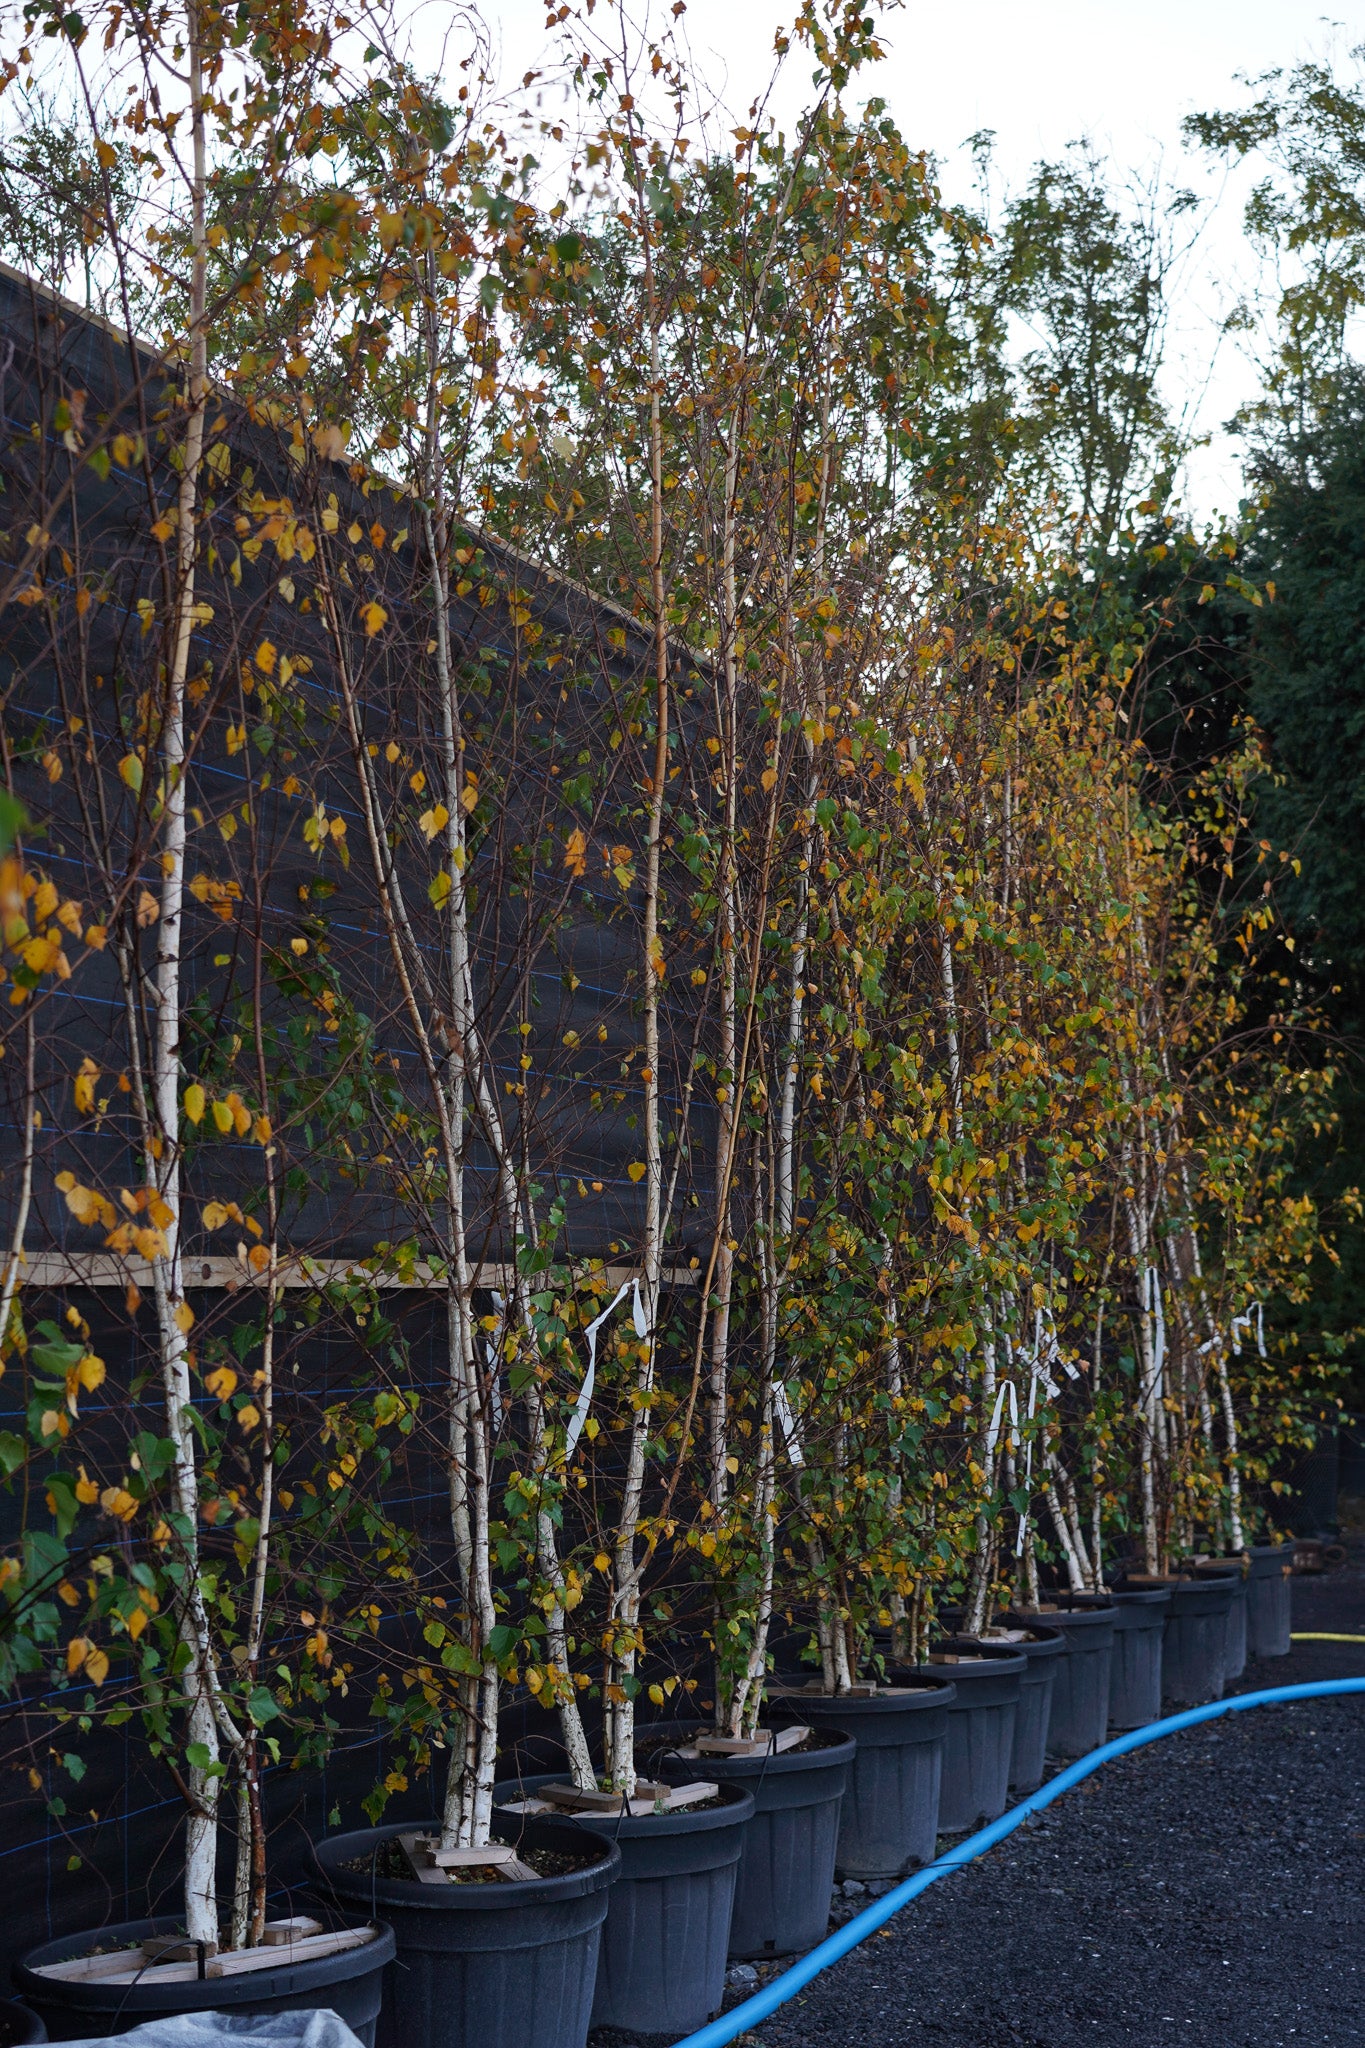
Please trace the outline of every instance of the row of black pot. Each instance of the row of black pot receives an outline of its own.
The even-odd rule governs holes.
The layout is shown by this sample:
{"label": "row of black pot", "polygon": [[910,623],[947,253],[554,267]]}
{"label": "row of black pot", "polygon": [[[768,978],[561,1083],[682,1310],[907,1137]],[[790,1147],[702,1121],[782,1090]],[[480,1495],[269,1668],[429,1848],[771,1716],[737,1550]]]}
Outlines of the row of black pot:
{"label": "row of black pot", "polygon": [[[595,1813],[559,1821],[515,1810],[549,1780],[544,1774],[497,1787],[493,1834],[550,1867],[535,1881],[422,1886],[386,1867],[385,1846],[411,1822],[329,1837],[317,1846],[317,1895],[340,1914],[362,1912],[378,1931],[366,1947],[248,1977],[121,1990],[98,1979],[56,1983],[37,1968],[89,1950],[89,1935],[45,1945],[16,1972],[19,1988],[58,2039],[113,2032],[168,2011],[226,2006],[258,2013],[325,2004],[340,2012],[369,2048],[503,2048],[580,2048],[591,2024],[649,2033],[692,2031],[720,2007],[727,1961],[803,1952],[825,1934],[834,1877],[891,1881],[934,1857],[939,1836],[974,1828],[1041,1783],[1048,1753],[1070,1759],[1159,1714],[1163,1698],[1179,1705],[1217,1697],[1246,1659],[1288,1652],[1288,1551],[1263,1549],[1246,1561],[1209,1561],[1161,1583],[1129,1577],[1102,1595],[1053,1595],[1039,1610],[1014,1610],[985,1638],[944,1637],[926,1667],[891,1671],[889,1685],[834,1698],[793,1686],[771,1688],[774,1723],[806,1723],[814,1733],[802,1747],[764,1756],[684,1758],[672,1754],[690,1732],[681,1726],[647,1731],[648,1767],[656,1778],[717,1780],[720,1794],[708,1805],[645,1815]],[[101,1944],[116,1947],[170,1923],[102,1930]]]}

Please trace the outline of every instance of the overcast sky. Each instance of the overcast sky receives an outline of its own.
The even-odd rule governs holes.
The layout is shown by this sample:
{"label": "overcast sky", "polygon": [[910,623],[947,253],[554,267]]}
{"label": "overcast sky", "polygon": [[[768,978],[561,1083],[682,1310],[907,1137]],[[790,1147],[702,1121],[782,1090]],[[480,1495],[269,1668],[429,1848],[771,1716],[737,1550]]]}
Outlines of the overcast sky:
{"label": "overcast sky", "polygon": [[[1178,280],[1167,395],[1180,407],[1195,397],[1199,429],[1214,433],[1214,445],[1194,458],[1186,490],[1191,509],[1200,517],[1235,506],[1238,493],[1236,450],[1218,429],[1253,386],[1247,365],[1231,342],[1218,343],[1220,317],[1253,276],[1239,226],[1246,182],[1188,158],[1180,144],[1180,118],[1190,111],[1235,105],[1245,95],[1236,78],[1365,42],[1365,0],[1327,12],[1306,0],[1058,0],[912,0],[885,20],[891,54],[870,87],[886,100],[909,142],[943,157],[945,197],[968,191],[971,167],[961,145],[975,130],[994,130],[1001,179],[1021,183],[1034,161],[1085,135],[1123,167],[1144,173],[1160,162],[1167,174],[1216,200],[1213,219]],[[689,0],[685,21],[695,59],[735,111],[741,113],[769,75],[773,32],[793,11],[783,0]],[[533,65],[545,46],[543,0],[485,0],[509,75]]]}

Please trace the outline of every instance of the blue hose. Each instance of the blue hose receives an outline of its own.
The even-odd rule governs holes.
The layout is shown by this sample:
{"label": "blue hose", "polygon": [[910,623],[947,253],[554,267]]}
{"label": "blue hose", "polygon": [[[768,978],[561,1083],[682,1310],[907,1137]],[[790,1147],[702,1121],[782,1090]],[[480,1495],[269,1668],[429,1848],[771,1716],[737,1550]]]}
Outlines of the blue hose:
{"label": "blue hose", "polygon": [[1195,1707],[1116,1738],[1061,1771],[1041,1789],[876,1900],[752,1997],[686,2037],[676,2048],[722,2048],[765,2019],[937,1881],[977,1859],[1038,1812],[1108,1762],[1165,1737],[1228,1714],[1263,1705],[1288,1704],[1316,1698],[1365,1693],[1365,1677],[1312,1682],[1252,1692]]}

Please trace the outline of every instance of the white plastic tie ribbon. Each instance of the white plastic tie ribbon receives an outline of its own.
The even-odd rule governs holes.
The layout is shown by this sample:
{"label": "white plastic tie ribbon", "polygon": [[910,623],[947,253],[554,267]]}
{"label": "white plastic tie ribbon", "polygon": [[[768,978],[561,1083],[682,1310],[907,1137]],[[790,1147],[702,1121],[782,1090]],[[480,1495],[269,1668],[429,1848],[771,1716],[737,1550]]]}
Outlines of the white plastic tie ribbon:
{"label": "white plastic tie ribbon", "polygon": [[622,1283],[612,1300],[587,1327],[585,1334],[588,1347],[588,1365],[566,1433],[564,1456],[566,1466],[572,1456],[587,1419],[595,1387],[597,1344],[598,1332],[628,1292],[633,1290],[632,1316],[637,1337],[643,1340],[650,1332],[638,1277]]}
{"label": "white plastic tie ribbon", "polygon": [[491,1290],[492,1298],[499,1320],[499,1328],[493,1337],[485,1337],[485,1351],[489,1369],[490,1405],[495,1430],[500,1433],[503,1421],[503,1407],[501,1381],[501,1352],[507,1326],[504,1297],[498,1290]]}
{"label": "white plastic tie ribbon", "polygon": [[800,1438],[800,1426],[792,1410],[785,1385],[781,1380],[776,1380],[773,1389],[774,1408],[782,1433],[789,1464],[795,1469],[803,1469],[805,1461]]}
{"label": "white plastic tie ribbon", "polygon": [[[1229,1329],[1229,1342],[1232,1353],[1239,1357],[1241,1350],[1241,1332],[1255,1327],[1257,1352],[1262,1359],[1266,1358],[1264,1335],[1264,1313],[1263,1304],[1257,1300],[1245,1313],[1232,1317]],[[1215,1331],[1214,1335],[1199,1346],[1196,1355],[1201,1356],[1221,1349],[1224,1341],[1221,1332]]]}
{"label": "white plastic tie ribbon", "polygon": [[1012,1452],[1017,1452],[1019,1444],[1019,1411],[1017,1393],[1013,1381],[1006,1379],[1000,1383],[987,1431],[986,1445],[988,1460],[992,1460],[999,1440],[1002,1417],[1007,1401],[1010,1412],[1009,1445]]}

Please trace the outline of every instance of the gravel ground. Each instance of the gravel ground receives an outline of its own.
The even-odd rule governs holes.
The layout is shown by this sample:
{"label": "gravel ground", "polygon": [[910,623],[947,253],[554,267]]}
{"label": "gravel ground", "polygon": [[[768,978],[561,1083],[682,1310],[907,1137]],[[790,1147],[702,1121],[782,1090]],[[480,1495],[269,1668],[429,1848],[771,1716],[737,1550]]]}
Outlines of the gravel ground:
{"label": "gravel ground", "polygon": [[[943,1881],[747,2037],[753,2048],[1111,2048],[1111,2044],[1179,2043],[1181,2048],[1278,2048],[1289,2042],[1332,2048],[1365,2041],[1365,1698],[1256,1711],[1175,1737],[1108,1767],[965,1871]],[[1294,1627],[1365,1633],[1365,1546],[1356,1542],[1349,1569],[1318,1579],[1294,1580]],[[1303,1644],[1286,1658],[1248,1667],[1238,1691],[1365,1672],[1365,1645]],[[623,2048],[626,2038],[599,2029],[592,2048]]]}

